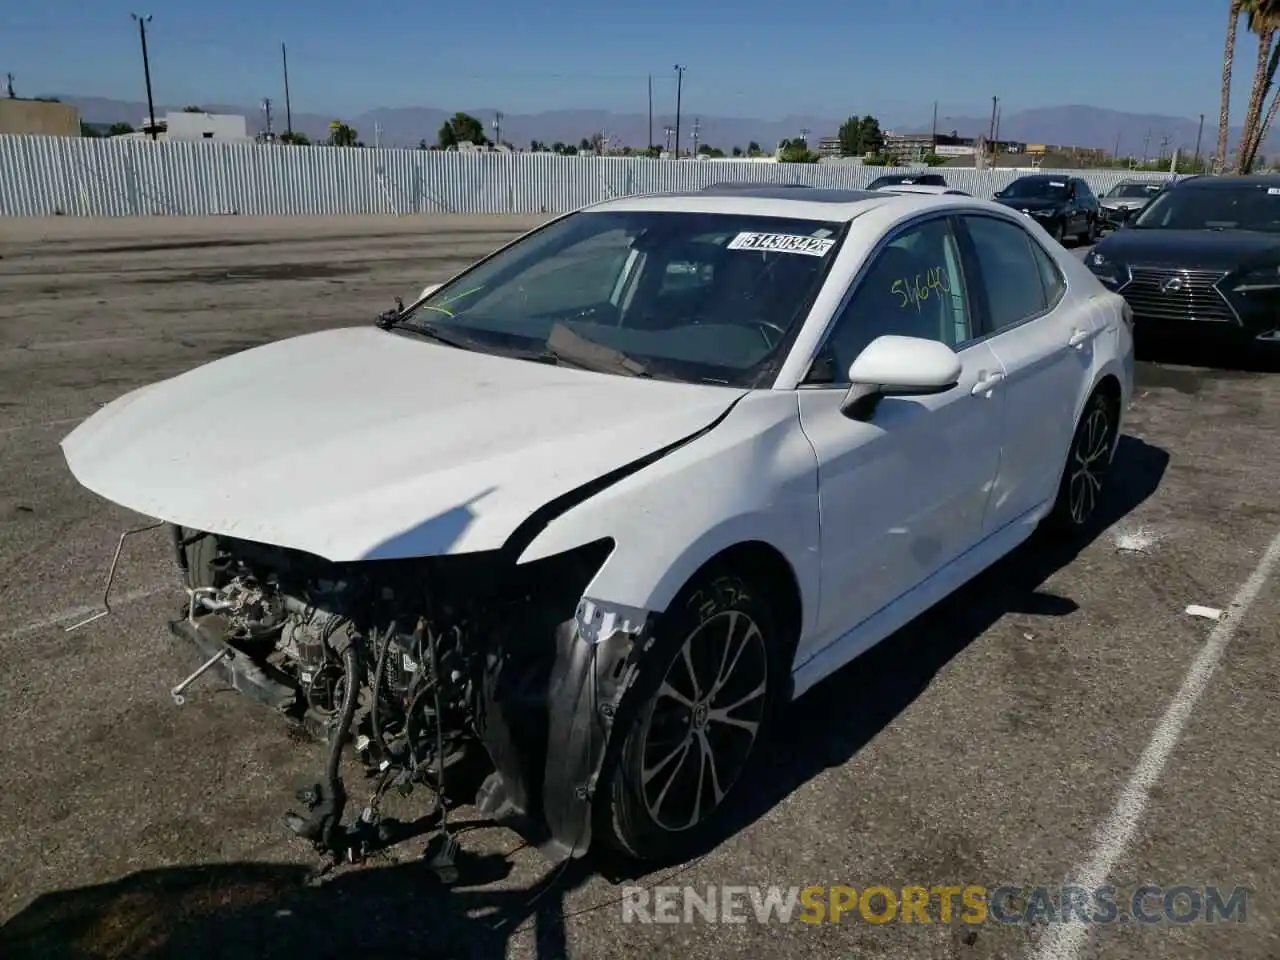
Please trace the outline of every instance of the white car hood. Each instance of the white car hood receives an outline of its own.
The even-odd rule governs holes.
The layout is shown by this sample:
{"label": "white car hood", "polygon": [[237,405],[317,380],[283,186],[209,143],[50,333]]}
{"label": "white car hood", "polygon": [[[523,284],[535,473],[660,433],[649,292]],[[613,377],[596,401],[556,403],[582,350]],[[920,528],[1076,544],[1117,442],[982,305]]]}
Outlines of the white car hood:
{"label": "white car hood", "polygon": [[363,326],[309,334],[245,351],[124,395],[87,419],[62,441],[64,456],[77,481],[96,494],[140,513],[191,528],[306,551],[334,561],[412,557],[497,549],[532,512],[565,493],[707,428],[746,391],[630,378],[464,351]]}

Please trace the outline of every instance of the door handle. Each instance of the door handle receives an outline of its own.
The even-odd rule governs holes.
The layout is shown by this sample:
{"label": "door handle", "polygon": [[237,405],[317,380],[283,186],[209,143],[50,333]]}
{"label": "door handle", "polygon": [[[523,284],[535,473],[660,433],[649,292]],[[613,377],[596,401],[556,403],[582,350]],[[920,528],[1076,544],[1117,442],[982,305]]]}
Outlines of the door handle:
{"label": "door handle", "polygon": [[1070,337],[1068,341],[1068,346],[1072,348],[1079,349],[1096,337],[1096,332],[1084,330],[1075,330]]}
{"label": "door handle", "polygon": [[1000,371],[987,374],[983,373],[971,389],[971,396],[980,396],[989,394],[999,382],[1004,379],[1004,375]]}

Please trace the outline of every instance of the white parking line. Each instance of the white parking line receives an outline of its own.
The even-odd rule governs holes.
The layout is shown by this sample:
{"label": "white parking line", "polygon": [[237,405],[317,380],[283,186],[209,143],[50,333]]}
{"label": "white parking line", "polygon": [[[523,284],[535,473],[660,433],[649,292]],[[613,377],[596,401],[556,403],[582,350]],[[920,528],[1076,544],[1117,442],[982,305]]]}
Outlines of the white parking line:
{"label": "white parking line", "polygon": [[[31,621],[21,626],[0,634],[0,643],[11,640],[57,626],[66,626],[100,610],[103,606],[98,603],[67,609],[48,616]],[[175,588],[172,583],[166,583],[111,596],[111,605],[114,610],[125,604],[147,598]]]}
{"label": "white parking line", "polygon": [[[1181,736],[1185,725],[1240,623],[1280,560],[1280,533],[1276,533],[1257,565],[1233,598],[1222,620],[1213,628],[1156,728],[1110,815],[1097,829],[1092,857],[1076,871],[1075,883],[1087,890],[1103,886],[1141,824],[1150,793]],[[1028,954],[1034,960],[1077,960],[1081,955],[1091,928],[1080,921],[1058,923],[1048,927],[1043,938]]]}

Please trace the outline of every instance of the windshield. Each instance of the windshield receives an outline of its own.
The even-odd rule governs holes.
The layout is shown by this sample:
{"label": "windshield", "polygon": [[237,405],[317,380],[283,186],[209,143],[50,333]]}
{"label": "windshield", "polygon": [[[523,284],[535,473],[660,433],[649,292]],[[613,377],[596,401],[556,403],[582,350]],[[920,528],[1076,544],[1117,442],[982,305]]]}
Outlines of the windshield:
{"label": "windshield", "polygon": [[1268,232],[1280,232],[1280,187],[1263,184],[1175,188],[1157,196],[1134,222],[1136,229],[1213,230],[1238,229]]}
{"label": "windshield", "polygon": [[1045,177],[1039,178],[1027,178],[1016,180],[1001,193],[1001,197],[1017,199],[1038,199],[1057,200],[1066,199],[1069,194],[1069,185],[1065,179],[1057,179]]}
{"label": "windshield", "polygon": [[1119,184],[1106,194],[1106,199],[1147,199],[1155,195],[1160,189],[1160,185],[1150,184]]}
{"label": "windshield", "polygon": [[886,175],[875,179],[868,186],[868,190],[876,190],[887,186],[920,184],[925,185],[943,185],[941,176],[935,175],[924,174],[920,175]]}
{"label": "windshield", "polygon": [[793,331],[807,314],[837,253],[842,223],[731,214],[639,211],[588,211],[569,215],[520,240],[452,280],[415,306],[403,326],[472,350],[585,366],[611,373],[751,387],[771,384]]}

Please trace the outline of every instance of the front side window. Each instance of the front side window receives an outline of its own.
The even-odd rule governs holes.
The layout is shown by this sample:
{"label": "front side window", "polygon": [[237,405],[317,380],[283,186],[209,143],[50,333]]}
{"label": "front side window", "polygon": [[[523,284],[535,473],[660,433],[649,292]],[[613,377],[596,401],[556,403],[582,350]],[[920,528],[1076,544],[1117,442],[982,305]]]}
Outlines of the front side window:
{"label": "front side window", "polygon": [[975,281],[984,290],[991,332],[998,332],[1046,311],[1047,303],[1041,264],[1036,258],[1030,238],[1021,226],[995,217],[966,216],[963,221],[976,258],[979,276]]}
{"label": "front side window", "polygon": [[547,361],[583,362],[582,357],[563,354],[575,345],[598,359],[601,349],[625,360],[606,371],[738,386],[763,386],[771,382],[795,331],[805,318],[838,252],[843,223],[732,214],[640,211],[588,211],[570,215],[530,235],[449,282],[410,309],[412,316],[401,324],[469,349]]}
{"label": "front side window", "polygon": [[834,323],[827,342],[814,369],[825,371],[822,379],[843,383],[856,356],[880,335],[897,335],[919,337],[939,341],[954,347],[973,336],[960,256],[949,218],[937,217],[903,231],[875,256]]}

